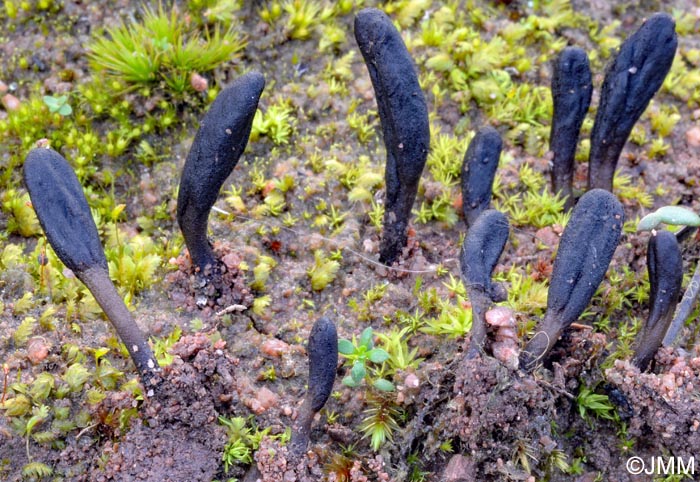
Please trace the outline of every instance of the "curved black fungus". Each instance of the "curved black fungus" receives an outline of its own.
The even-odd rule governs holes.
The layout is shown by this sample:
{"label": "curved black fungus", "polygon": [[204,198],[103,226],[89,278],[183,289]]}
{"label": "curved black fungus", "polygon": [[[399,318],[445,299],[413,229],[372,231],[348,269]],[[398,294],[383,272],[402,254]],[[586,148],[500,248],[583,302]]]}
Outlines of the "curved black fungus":
{"label": "curved black fungus", "polygon": [[565,199],[565,209],[570,209],[574,203],[572,190],[575,154],[581,126],[589,108],[592,94],[592,77],[587,54],[579,47],[567,47],[560,54],[554,63],[551,88],[553,100],[553,115],[550,136],[550,149],[553,153],[551,178],[553,193],[560,193]]}
{"label": "curved black fungus", "polygon": [[428,111],[424,95],[420,88],[414,64],[398,32],[387,15],[380,10],[369,8],[361,11],[356,16],[354,25],[355,37],[366,64],[375,92],[387,155],[385,176],[386,192],[384,227],[380,248],[380,262],[390,265],[394,262],[407,242],[407,226],[428,152],[430,141]]}
{"label": "curved black fungus", "polygon": [[201,122],[186,161],[181,178],[177,206],[177,219],[194,265],[203,273],[206,267],[214,268],[218,265],[207,236],[207,224],[210,211],[218,196],[219,191],[237,163],[247,144],[259,98],[266,82],[260,73],[251,72],[240,77],[220,93],[211,105]]}
{"label": "curved black fungus", "polygon": [[677,37],[673,18],[665,13],[655,13],[640,28],[623,43],[618,54],[608,69],[602,86],[600,102],[591,137],[588,188],[600,188],[612,191],[614,173],[619,156],[634,125],[647,106],[653,96],[662,84],[673,62],[677,45]]}
{"label": "curved black fungus", "polygon": [[528,371],[533,369],[539,361],[543,359],[559,338],[562,332],[578,318],[587,306],[605,274],[619,241],[624,220],[624,211],[616,197],[606,190],[595,189],[588,192],[581,197],[574,209],[562,236],[554,263],[548,295],[547,311],[543,320],[538,326],[535,333],[525,347],[520,357],[520,367]]}
{"label": "curved black fungus", "polygon": [[472,323],[470,347],[468,353],[469,357],[475,356],[481,349],[485,341],[486,333],[485,313],[494,301],[503,301],[497,297],[497,291],[491,281],[491,275],[500,257],[509,235],[509,224],[505,215],[495,209],[490,209],[483,212],[476,220],[468,232],[462,247],[460,258],[462,275],[472,307]]}
{"label": "curved black fungus", "polygon": [[492,187],[502,148],[502,141],[498,132],[490,126],[480,128],[471,142],[464,157],[462,172],[462,186],[463,210],[465,221],[468,227],[474,224],[480,214],[489,208],[492,195]]}
{"label": "curved black fungus", "polygon": [[645,370],[661,345],[664,336],[671,322],[680,294],[683,272],[683,266],[680,248],[675,235],[668,231],[661,231],[652,235],[648,242],[647,263],[650,285],[650,312],[647,320],[638,336],[638,341],[633,358],[633,363],[641,370]]}
{"label": "curved black fungus", "polygon": [[25,183],[29,192],[33,206],[48,240],[59,258],[69,269],[76,273],[82,272],[91,267],[99,267],[107,271],[108,265],[95,224],[81,186],[73,170],[63,157],[53,149],[37,148],[29,152],[25,160],[23,174]]}
{"label": "curved black fungus", "polygon": [[307,395],[292,428],[292,434],[289,446],[289,452],[292,458],[298,458],[305,452],[308,445],[313,417],[325,404],[332,391],[335,378],[338,360],[338,343],[336,326],[328,317],[322,317],[314,325],[310,333],[308,349],[309,359],[309,378]]}
{"label": "curved black fungus", "polygon": [[157,384],[159,367],[147,342],[109,277],[107,262],[91,212],[77,177],[65,159],[54,150],[38,147],[28,154],[24,164],[23,176],[36,214],[49,242],[59,258],[88,288],[107,315],[130,354],[139,372],[144,386],[151,389]]}

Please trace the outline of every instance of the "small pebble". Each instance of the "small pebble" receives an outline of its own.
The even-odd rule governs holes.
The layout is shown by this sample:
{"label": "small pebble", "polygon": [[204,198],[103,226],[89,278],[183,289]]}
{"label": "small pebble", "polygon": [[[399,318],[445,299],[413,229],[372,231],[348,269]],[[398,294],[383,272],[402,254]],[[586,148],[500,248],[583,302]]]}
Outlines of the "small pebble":
{"label": "small pebble", "polygon": [[485,313],[485,319],[487,323],[493,326],[504,327],[515,327],[516,323],[513,311],[510,308],[498,306],[490,310]]}
{"label": "small pebble", "polygon": [[290,352],[290,346],[285,342],[276,338],[270,338],[261,343],[261,351],[269,356],[273,356],[277,357],[281,356]]}
{"label": "small pebble", "polygon": [[199,74],[193,71],[190,78],[190,83],[193,89],[197,92],[202,92],[206,91],[208,87],[208,83],[207,79],[203,77]]}
{"label": "small pebble", "polygon": [[14,111],[18,110],[20,106],[20,102],[18,98],[11,94],[4,94],[1,100],[3,105],[7,111]]}
{"label": "small pebble", "polygon": [[40,363],[47,358],[49,352],[49,348],[44,338],[36,337],[29,340],[27,347],[27,353],[30,361],[34,366]]}
{"label": "small pebble", "polygon": [[686,140],[689,146],[694,147],[700,147],[700,126],[695,126],[691,128],[686,132]]}

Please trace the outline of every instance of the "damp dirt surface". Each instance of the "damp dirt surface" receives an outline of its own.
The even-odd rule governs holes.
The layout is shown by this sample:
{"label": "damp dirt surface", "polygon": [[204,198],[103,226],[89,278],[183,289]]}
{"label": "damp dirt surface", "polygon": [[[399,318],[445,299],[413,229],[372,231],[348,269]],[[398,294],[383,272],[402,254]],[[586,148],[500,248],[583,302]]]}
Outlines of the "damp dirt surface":
{"label": "damp dirt surface", "polygon": [[[0,353],[3,399],[18,396],[7,386],[18,381],[30,385],[45,372],[61,378],[69,366],[66,346],[80,346],[84,366],[96,370],[95,350],[110,345],[109,364],[125,374],[117,387],[87,387],[51,402],[82,422],[56,440],[42,443],[19,432],[8,414],[0,410],[0,480],[133,481],[242,481],[254,464],[262,481],[579,481],[652,481],[656,476],[629,474],[628,458],[674,457],[685,463],[700,456],[700,348],[696,347],[697,331],[686,326],[677,347],[660,349],[649,372],[641,373],[625,358],[611,360],[628,320],[647,318],[647,300],[607,313],[600,305],[617,291],[635,289],[618,275],[626,269],[646,280],[646,234],[625,231],[605,280],[584,317],[567,330],[547,358],[530,374],[513,366],[513,352],[497,351],[506,337],[515,355],[544,308],[542,297],[518,303],[514,327],[489,327],[484,353],[467,358],[468,337],[415,331],[407,346],[421,362],[392,374],[395,390],[388,394],[340,383],[350,370],[340,359],[334,393],[312,424],[311,443],[301,460],[291,460],[281,439],[297,417],[307,389],[306,341],[313,324],[324,313],[337,323],[339,338],[352,339],[370,325],[378,334],[405,327],[396,320],[420,313],[433,320],[441,317],[430,297],[455,305],[457,297],[449,288],[451,277],[459,279],[459,249],[465,228],[461,213],[452,225],[437,221],[411,223],[408,244],[396,264],[389,268],[377,263],[380,233],[370,220],[370,201],[351,202],[331,162],[350,164],[365,156],[382,166],[385,154],[370,81],[358,50],[350,63],[347,99],[331,92],[322,72],[353,48],[352,14],[338,17],[347,37],[336,52],[319,52],[317,32],[308,40],[286,40],[284,30],[261,21],[259,10],[266,2],[250,1],[238,11],[249,42],[241,59],[209,75],[209,81],[224,84],[246,70],[257,69],[266,76],[268,91],[260,102],[266,110],[279,95],[296,107],[291,143],[280,147],[263,138],[253,141],[224,187],[241,186],[240,203],[223,201],[233,193],[222,194],[210,221],[210,235],[221,264],[213,275],[194,272],[185,248],[158,267],[155,284],[131,300],[137,323],[148,336],[161,339],[181,329],[154,393],[143,395],[132,387],[138,378],[134,365],[115,347],[113,329],[98,313],[74,326],[64,305],[57,304],[53,330],[38,328],[27,343],[15,347],[12,335],[27,314],[15,314],[14,306],[32,284],[26,267],[13,267],[0,273]],[[0,8],[0,78],[23,103],[37,86],[46,96],[69,92],[91,80],[85,46],[95,31],[138,13],[140,2],[64,1],[53,11],[10,21]],[[700,211],[700,111],[662,91],[659,101],[676,108],[681,118],[668,140],[670,151],[659,159],[649,160],[643,148],[628,142],[617,168],[654,197],[650,208],[624,200],[627,220],[674,202]],[[150,138],[154,146],[167,150],[166,160],[147,166],[126,158],[115,185],[114,196],[127,206],[121,228],[126,235],[138,232],[137,216],[154,216],[155,205],[162,205],[158,244],[177,234],[175,203],[178,178],[202,111],[178,107],[181,125],[171,139]],[[533,283],[547,283],[562,226],[514,227],[494,275],[502,280],[513,267]],[[573,7],[596,22],[622,21],[614,34],[625,37],[663,3],[663,10],[689,12],[700,24],[700,7],[693,1],[576,2]],[[248,426],[266,431],[249,463],[223,464],[229,434],[221,418],[244,417]],[[503,152],[510,161],[498,170],[501,186],[516,186],[523,164],[549,177],[547,156],[528,155],[522,146],[505,139]],[[295,178],[295,187],[283,193],[286,212],[298,222],[256,214],[272,184],[256,188],[249,173],[256,168],[267,179]],[[437,106],[428,95],[429,109],[444,134],[489,120],[476,109],[463,114],[449,95]],[[394,409],[397,427],[377,451],[361,429],[368,408],[383,404]],[[314,289],[310,277],[317,255],[340,260],[335,278],[322,289]],[[516,1],[481,2],[499,10],[493,25],[526,17],[529,7]],[[362,143],[345,120],[354,109],[370,115],[377,133]],[[682,245],[685,270],[694,270],[700,240],[696,234]],[[588,50],[593,44],[583,29],[565,29],[555,34]],[[314,223],[323,202],[345,216],[336,224]],[[606,398],[606,409],[583,408],[579,398],[587,389]],[[54,472],[43,479],[22,474],[29,462],[42,462]],[[263,256],[269,258],[270,276],[254,289],[255,269]],[[433,178],[423,181],[415,206],[433,197]],[[574,186],[581,193],[587,177],[586,163],[577,162]],[[5,240],[33,251],[38,239],[13,235]],[[681,49],[700,48],[700,34],[679,38]],[[40,305],[28,314],[38,318],[52,301],[42,293]],[[545,67],[531,75],[547,86],[550,72]],[[602,83],[602,72],[594,72],[594,106]],[[368,302],[365,293],[374,288],[384,292],[379,301]],[[425,51],[412,47],[421,70],[425,65]],[[87,402],[90,388],[99,388],[105,397]],[[66,69],[75,74],[65,83],[58,74]],[[136,104],[144,100],[132,92],[124,98]],[[9,215],[1,211],[0,228],[6,228]],[[331,129],[333,141],[315,135]],[[28,59],[28,69],[17,66],[19,57]],[[417,25],[401,29],[418,36]],[[96,132],[110,128],[95,121]],[[321,158],[320,169],[308,159]],[[381,203],[383,191],[371,193]],[[456,309],[469,310],[468,300]],[[604,328],[594,322],[609,319]]]}

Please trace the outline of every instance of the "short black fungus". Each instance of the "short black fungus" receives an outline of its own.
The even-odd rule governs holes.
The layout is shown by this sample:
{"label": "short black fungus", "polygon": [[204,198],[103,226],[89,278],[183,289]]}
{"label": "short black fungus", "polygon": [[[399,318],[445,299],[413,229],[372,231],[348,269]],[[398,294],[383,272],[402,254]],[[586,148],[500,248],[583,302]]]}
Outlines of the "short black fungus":
{"label": "short black fungus", "polygon": [[462,275],[472,307],[472,323],[470,347],[467,356],[472,357],[481,351],[486,338],[486,329],[485,314],[493,302],[503,301],[503,294],[491,280],[492,273],[500,257],[509,235],[509,224],[507,218],[497,210],[490,209],[483,212],[476,220],[468,232],[462,247],[460,258]]}
{"label": "short black fungus", "polygon": [[521,368],[529,372],[543,359],[558,340],[562,332],[582,314],[602,280],[608,267],[619,241],[624,220],[624,211],[616,197],[607,191],[595,188],[582,196],[574,209],[562,236],[554,263],[548,295],[547,311],[543,320],[537,327],[534,334],[521,353],[520,360]]}
{"label": "short black fungus", "polygon": [[565,200],[565,209],[570,209],[574,203],[572,188],[575,168],[574,161],[581,126],[589,108],[592,94],[592,78],[588,58],[585,51],[577,47],[567,47],[560,54],[554,63],[551,88],[553,100],[553,116],[549,144],[553,155],[551,176],[553,193],[560,193]]}
{"label": "short black fungus", "polygon": [[424,95],[420,88],[414,64],[398,32],[387,15],[379,10],[371,8],[360,11],[356,16],[354,27],[356,40],[364,59],[374,88],[387,154],[385,175],[386,191],[384,226],[380,249],[380,262],[390,265],[396,260],[407,242],[407,229],[420,178],[426,161],[430,142],[428,111]]}
{"label": "short black fungus", "polygon": [[489,208],[492,196],[492,187],[502,148],[502,141],[498,132],[490,126],[486,126],[479,129],[469,146],[464,158],[462,170],[462,187],[463,209],[465,221],[468,227],[473,225],[481,213]]}
{"label": "short black fungus", "polygon": [[601,91],[600,102],[591,137],[588,186],[612,191],[614,172],[621,152],[634,125],[648,105],[652,97],[661,86],[673,62],[677,45],[677,37],[673,18],[665,13],[655,13],[640,28],[623,43],[617,56],[607,70]]}
{"label": "short black fungus", "polygon": [[130,354],[138,370],[144,385],[150,389],[157,383],[156,373],[160,370],[157,362],[147,342],[109,277],[108,266],[95,224],[85,197],[76,175],[65,159],[54,150],[38,147],[28,154],[24,164],[24,179],[36,214],[49,242],[59,258],[87,287],[107,315]]}
{"label": "short black fungus", "polygon": [[668,231],[661,231],[652,235],[648,244],[647,263],[650,285],[650,312],[647,320],[638,336],[638,340],[633,359],[633,363],[642,370],[646,369],[656,353],[671,322],[680,294],[683,272],[682,258],[680,248],[675,235]]}
{"label": "short black fungus", "polygon": [[316,413],[324,406],[332,391],[335,379],[338,360],[338,343],[336,325],[326,317],[322,317],[314,324],[309,337],[308,351],[309,359],[309,371],[308,392],[306,397],[292,428],[292,434],[289,446],[289,452],[292,458],[298,458],[305,452],[309,442],[312,421]]}
{"label": "short black fungus", "polygon": [[194,265],[203,275],[207,267],[213,270],[217,268],[218,264],[207,237],[207,228],[209,213],[217,198],[221,187],[236,165],[247,144],[259,99],[265,84],[264,78],[260,73],[251,72],[237,79],[217,96],[202,120],[193,142],[184,167],[180,183],[177,207],[177,219]]}

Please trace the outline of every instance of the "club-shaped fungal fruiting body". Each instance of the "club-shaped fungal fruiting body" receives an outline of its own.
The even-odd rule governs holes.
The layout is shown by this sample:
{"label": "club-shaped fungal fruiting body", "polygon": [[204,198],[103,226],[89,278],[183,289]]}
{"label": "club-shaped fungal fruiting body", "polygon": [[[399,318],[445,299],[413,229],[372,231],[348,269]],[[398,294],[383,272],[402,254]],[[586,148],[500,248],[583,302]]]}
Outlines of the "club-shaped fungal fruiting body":
{"label": "club-shaped fungal fruiting body", "polygon": [[678,302],[682,282],[683,270],[681,251],[675,235],[669,231],[653,232],[648,244],[647,257],[647,264],[650,286],[650,310],[647,320],[638,336],[638,340],[633,359],[633,363],[642,370],[646,369],[661,344],[673,316],[675,308]]}
{"label": "club-shaped fungal fruiting body", "polygon": [[135,364],[144,385],[149,390],[157,383],[159,366],[147,342],[109,277],[108,265],[90,209],[76,175],[65,159],[55,151],[47,148],[35,148],[27,155],[24,165],[23,174],[33,207],[48,241],[61,261],[86,285],[113,325]]}
{"label": "club-shaped fungal fruiting body", "polygon": [[209,213],[217,198],[221,187],[236,165],[247,144],[259,98],[266,82],[260,73],[251,72],[240,77],[220,93],[209,108],[202,120],[185,163],[181,178],[177,206],[177,219],[193,263],[200,274],[205,274],[207,267],[212,271],[219,267],[207,237],[207,228]]}
{"label": "club-shaped fungal fruiting body", "polygon": [[387,154],[385,175],[386,195],[383,233],[380,248],[380,262],[391,265],[397,258],[406,244],[408,223],[420,179],[427,157],[430,141],[428,111],[424,95],[420,88],[414,64],[399,33],[387,15],[379,10],[371,8],[360,11],[356,16],[354,26],[355,37],[367,67],[374,88]]}
{"label": "club-shaped fungal fruiting body", "polygon": [[309,369],[308,392],[292,428],[292,434],[289,446],[289,452],[292,458],[298,458],[305,452],[309,442],[312,421],[315,415],[325,404],[333,389],[338,361],[338,342],[336,326],[328,317],[322,317],[314,325],[309,336],[308,350],[309,362]]}
{"label": "club-shaped fungal fruiting body", "polygon": [[612,191],[614,172],[621,152],[634,125],[648,105],[651,99],[662,84],[673,62],[677,45],[677,38],[674,19],[665,13],[655,13],[640,28],[623,43],[618,54],[607,70],[601,92],[599,105],[591,137],[588,185],[589,189],[598,188]]}
{"label": "club-shaped fungal fruiting body", "polygon": [[573,210],[560,242],[554,263],[548,294],[547,310],[543,320],[535,329],[535,333],[526,345],[520,356],[520,366],[527,371],[532,370],[547,354],[557,341],[564,330],[577,320],[589,303],[605,274],[619,241],[624,220],[624,211],[616,197],[606,190],[593,189],[582,196]]}
{"label": "club-shaped fungal fruiting body", "polygon": [[471,338],[468,356],[473,357],[482,350],[486,337],[486,329],[485,314],[493,302],[503,301],[504,295],[491,280],[492,273],[501,255],[509,234],[509,224],[507,218],[500,211],[490,209],[485,211],[478,217],[469,230],[463,244],[460,257],[462,277],[472,306],[472,319]]}
{"label": "club-shaped fungal fruiting body", "polygon": [[592,94],[592,78],[588,58],[585,51],[577,47],[567,47],[562,51],[554,62],[551,89],[553,101],[553,115],[550,136],[550,149],[553,155],[551,176],[553,193],[560,193],[562,197],[566,198],[565,209],[569,210],[574,204],[573,191],[574,160],[580,129],[589,107]]}
{"label": "club-shaped fungal fruiting body", "polygon": [[468,227],[473,225],[481,213],[488,209],[491,201],[493,181],[500,157],[502,146],[502,141],[498,132],[490,126],[486,126],[479,129],[469,145],[463,161],[461,186],[462,186],[463,210],[465,221]]}

